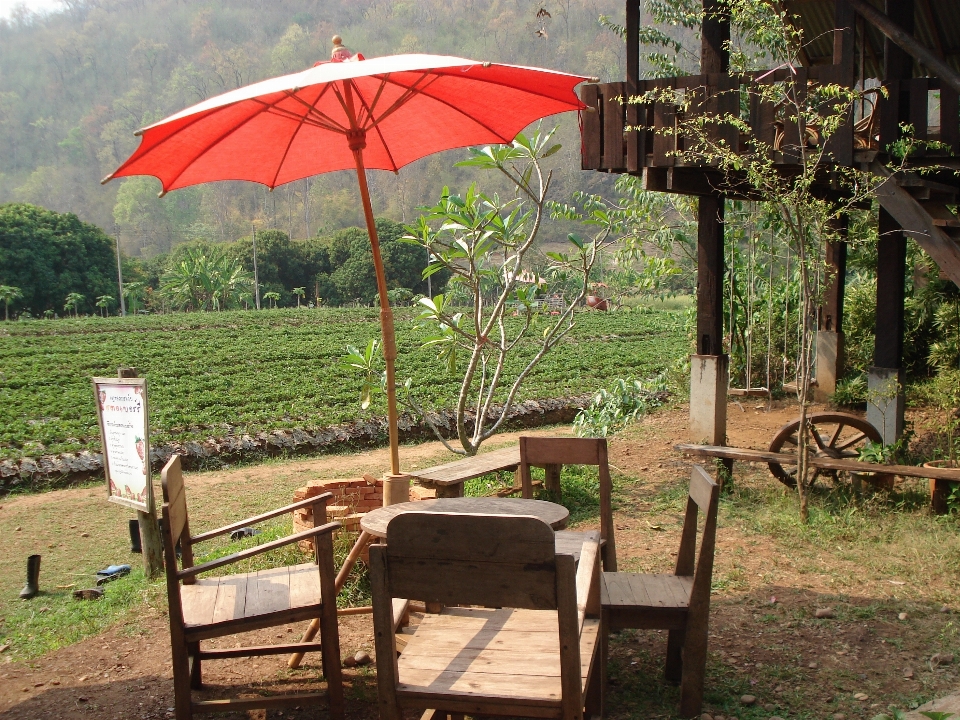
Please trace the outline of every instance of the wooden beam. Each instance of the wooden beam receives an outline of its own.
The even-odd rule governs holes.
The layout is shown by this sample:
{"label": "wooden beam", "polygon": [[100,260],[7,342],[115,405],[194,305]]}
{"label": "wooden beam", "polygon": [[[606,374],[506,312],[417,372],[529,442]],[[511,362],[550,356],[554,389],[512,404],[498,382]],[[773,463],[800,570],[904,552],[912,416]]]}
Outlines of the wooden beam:
{"label": "wooden beam", "polygon": [[929,49],[916,40],[913,35],[891,20],[889,16],[878,10],[866,0],[847,0],[860,15],[868,22],[882,32],[885,36],[919,62],[926,66],[945,82],[960,92],[960,75]]}
{"label": "wooden beam", "polygon": [[899,186],[889,170],[881,163],[874,161],[871,165],[871,170],[876,174],[887,177],[887,181],[878,187],[875,193],[881,205],[897,222],[931,257],[953,282],[960,286],[960,246],[939,227],[935,225],[929,213],[905,190]]}
{"label": "wooden beam", "polygon": [[906,257],[906,239],[902,227],[892,215],[882,206],[879,212],[877,254],[877,273],[874,366],[882,368],[902,368],[904,326],[904,292]]}
{"label": "wooden beam", "polygon": [[[811,456],[810,465],[815,468],[851,472],[882,472],[901,476],[927,478],[960,482],[960,469],[930,468],[919,466],[891,465],[883,465],[852,460],[843,460],[825,457]],[[796,465],[798,460],[797,455],[793,454],[730,447],[688,444],[676,444],[674,449],[687,455],[726,459],[742,462],[761,463],[773,463],[781,465]]]}

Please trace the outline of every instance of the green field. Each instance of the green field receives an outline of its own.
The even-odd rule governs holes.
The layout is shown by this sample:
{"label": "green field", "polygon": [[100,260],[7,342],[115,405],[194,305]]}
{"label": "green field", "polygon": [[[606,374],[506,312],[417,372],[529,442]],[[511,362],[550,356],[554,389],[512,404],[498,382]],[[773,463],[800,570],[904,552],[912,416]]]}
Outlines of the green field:
{"label": "green field", "polygon": [[[147,317],[13,322],[0,324],[0,460],[100,448],[90,377],[115,375],[119,366],[134,366],[148,378],[153,444],[221,435],[227,424],[242,432],[298,427],[314,427],[352,420],[360,416],[360,379],[339,368],[346,344],[362,346],[380,334],[376,309],[291,309],[283,310],[177,314]],[[646,310],[642,311],[578,314],[574,331],[538,367],[524,386],[520,399],[558,397],[594,390],[617,377],[645,377],[673,364],[687,352],[683,310]],[[398,377],[413,377],[418,398],[429,408],[452,407],[458,383],[420,342],[429,329],[419,327],[412,309],[397,311]],[[367,413],[385,415],[383,398],[377,398]],[[516,368],[534,348],[527,346],[511,362]]]}

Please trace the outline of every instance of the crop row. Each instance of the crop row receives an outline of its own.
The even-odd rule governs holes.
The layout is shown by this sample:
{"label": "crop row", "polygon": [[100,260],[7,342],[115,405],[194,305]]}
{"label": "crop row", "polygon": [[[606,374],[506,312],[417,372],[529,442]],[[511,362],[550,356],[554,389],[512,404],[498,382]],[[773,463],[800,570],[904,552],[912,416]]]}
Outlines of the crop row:
{"label": "crop row", "polygon": [[[361,346],[380,335],[376,310],[293,310],[183,314],[149,317],[22,322],[0,325],[0,459],[100,448],[90,377],[115,375],[118,367],[135,366],[148,380],[153,443],[206,438],[232,426],[237,432],[320,426],[353,420],[362,414],[359,405],[360,379],[339,366],[346,344]],[[525,384],[519,399],[557,397],[592,391],[616,377],[645,376],[668,366],[687,351],[682,312],[580,313],[575,329],[538,367]],[[416,396],[427,407],[452,407],[459,383],[420,343],[429,330],[419,327],[412,313],[402,310],[397,314],[398,377],[413,377]],[[508,363],[515,371],[535,349],[528,344]],[[367,413],[386,414],[382,398],[377,398]]]}

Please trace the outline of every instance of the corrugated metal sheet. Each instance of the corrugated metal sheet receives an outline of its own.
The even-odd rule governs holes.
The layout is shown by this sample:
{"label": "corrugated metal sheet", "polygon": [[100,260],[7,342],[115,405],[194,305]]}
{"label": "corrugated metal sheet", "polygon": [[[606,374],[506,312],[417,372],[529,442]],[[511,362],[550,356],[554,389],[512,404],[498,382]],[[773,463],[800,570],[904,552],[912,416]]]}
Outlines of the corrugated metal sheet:
{"label": "corrugated metal sheet", "polygon": [[[926,46],[943,57],[955,69],[960,73],[960,0],[915,0],[915,37]],[[834,0],[782,0],[781,4],[787,12],[798,17],[808,44],[805,49],[811,64],[829,64],[832,60],[834,17]],[[866,75],[878,77],[881,71],[884,35],[866,23],[868,44],[865,54]],[[882,11],[884,4],[883,0],[868,0]],[[927,75],[925,70],[915,67],[915,76]]]}

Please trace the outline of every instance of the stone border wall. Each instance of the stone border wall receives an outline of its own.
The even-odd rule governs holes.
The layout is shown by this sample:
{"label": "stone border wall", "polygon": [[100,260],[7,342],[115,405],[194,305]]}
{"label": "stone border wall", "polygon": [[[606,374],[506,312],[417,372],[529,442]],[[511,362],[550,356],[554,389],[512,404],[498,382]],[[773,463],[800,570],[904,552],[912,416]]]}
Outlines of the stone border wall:
{"label": "stone border wall", "polygon": [[[387,443],[387,420],[381,416],[349,423],[310,429],[287,429],[251,434],[237,434],[230,431],[222,437],[211,437],[204,441],[177,442],[150,448],[151,466],[156,474],[173,454],[181,454],[184,469],[190,470],[279,455],[307,455],[383,446]],[[19,488],[62,486],[103,477],[102,454],[86,451],[0,462],[0,494]],[[592,393],[556,399],[530,400],[513,405],[502,429],[518,429],[570,423],[576,415],[593,397]],[[427,423],[405,414],[401,416],[399,424],[401,442],[434,440],[435,436]],[[431,419],[448,437],[456,435],[454,410],[429,414]],[[490,415],[495,416],[498,410],[493,408]]]}

